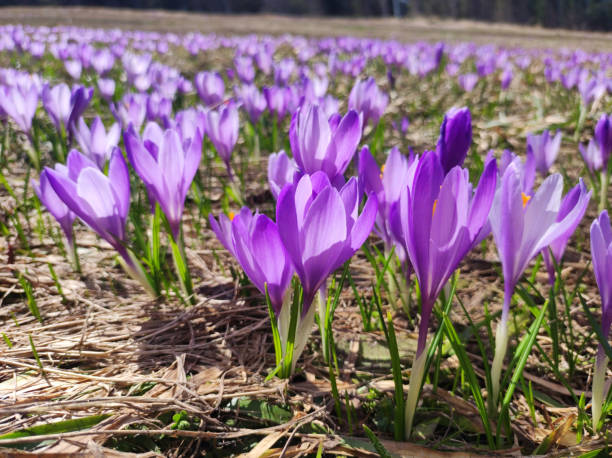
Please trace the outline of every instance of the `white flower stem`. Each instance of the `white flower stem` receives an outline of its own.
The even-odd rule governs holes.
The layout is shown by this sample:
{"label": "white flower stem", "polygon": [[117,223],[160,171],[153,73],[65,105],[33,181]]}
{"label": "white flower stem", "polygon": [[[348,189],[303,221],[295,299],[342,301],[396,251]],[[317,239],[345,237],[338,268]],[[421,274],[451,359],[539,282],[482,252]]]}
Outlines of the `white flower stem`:
{"label": "white flower stem", "polygon": [[606,394],[604,389],[605,385],[605,376],[609,360],[600,343],[597,353],[593,376],[592,389],[592,397],[591,404],[593,427],[595,433],[598,429],[598,424],[601,417],[603,404]]}
{"label": "white flower stem", "polygon": [[405,407],[405,439],[409,440],[417,404],[418,402],[421,385],[423,380],[425,364],[427,357],[427,351],[422,351],[420,355],[416,356],[412,366],[408,391]]}

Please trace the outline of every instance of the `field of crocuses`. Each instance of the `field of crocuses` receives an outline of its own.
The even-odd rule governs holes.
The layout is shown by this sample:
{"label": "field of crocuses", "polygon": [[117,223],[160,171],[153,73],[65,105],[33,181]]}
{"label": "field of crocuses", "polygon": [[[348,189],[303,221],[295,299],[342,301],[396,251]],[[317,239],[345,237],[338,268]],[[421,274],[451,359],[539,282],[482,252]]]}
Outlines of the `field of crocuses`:
{"label": "field of crocuses", "polygon": [[611,425],[612,229],[608,215],[612,141],[612,54],[563,49],[522,49],[460,43],[407,43],[364,38],[161,33],[64,27],[14,26],[0,26],[0,335],[0,446],[4,451],[105,456],[391,456],[463,456],[482,453],[608,456]]}

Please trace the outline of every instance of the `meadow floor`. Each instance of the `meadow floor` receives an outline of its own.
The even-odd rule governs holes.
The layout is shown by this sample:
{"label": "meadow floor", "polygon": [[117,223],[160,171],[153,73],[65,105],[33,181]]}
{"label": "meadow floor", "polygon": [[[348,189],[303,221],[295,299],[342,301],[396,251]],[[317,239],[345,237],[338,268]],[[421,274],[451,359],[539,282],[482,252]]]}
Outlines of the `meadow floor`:
{"label": "meadow floor", "polygon": [[[187,237],[201,241],[187,253],[195,284],[197,304],[186,309],[180,302],[151,301],[114,261],[114,252],[81,225],[77,233],[83,274],[76,274],[49,235],[25,224],[30,247],[26,256],[16,235],[0,238],[0,329],[10,337],[11,346],[0,351],[0,435],[42,422],[63,422],[61,432],[50,427],[33,430],[29,435],[0,441],[16,457],[45,444],[47,456],[189,456],[205,453],[216,456],[273,457],[315,455],[320,448],[325,454],[361,457],[379,456],[362,432],[360,424],[372,425],[387,450],[400,456],[465,457],[487,452],[484,444],[470,443],[470,437],[482,437],[483,430],[476,406],[453,392],[458,363],[455,356],[441,362],[441,378],[447,382],[435,390],[427,383],[422,394],[426,406],[418,413],[420,444],[392,441],[390,422],[393,385],[384,337],[381,331],[363,332],[360,314],[351,288],[346,287],[333,325],[340,361],[338,389],[346,401],[338,418],[333,403],[327,365],[322,360],[317,329],[299,363],[303,370],[291,380],[264,380],[274,361],[268,313],[258,292],[247,284],[238,284],[231,259],[205,224],[199,229],[193,212],[186,212]],[[320,36],[355,35],[407,41],[423,40],[466,41],[528,47],[579,47],[594,51],[612,51],[612,35],[514,26],[431,20],[293,18],[278,16],[236,16],[83,8],[0,8],[0,23],[56,25],[228,34],[263,33]],[[458,93],[449,83],[409,78],[398,82],[387,116],[409,115],[412,124],[405,139],[393,133],[384,141],[421,151],[436,142],[441,111],[448,103],[473,105],[474,147],[478,154],[508,146],[522,152],[526,133],[554,125],[566,130],[564,173],[575,181],[582,169],[573,135],[574,105],[536,89],[528,92],[525,87],[499,101],[505,113],[494,120],[482,118],[492,97],[486,88],[475,94]],[[587,438],[577,446],[575,431],[569,431],[578,413],[566,387],[555,380],[534,351],[525,368],[524,379],[540,395],[534,422],[521,386],[512,407],[515,444],[499,453],[516,455],[549,442],[541,450],[552,456],[576,455],[602,447],[604,438]],[[488,302],[493,313],[501,309],[502,281],[493,244],[476,249],[462,265],[458,296],[475,323],[485,318],[481,303]],[[577,242],[568,249],[563,272],[568,289],[580,282],[588,304],[600,303],[593,275],[581,276],[588,264],[588,226],[596,214],[592,205],[578,230]],[[270,210],[272,203],[265,178],[266,160],[236,155],[235,167],[246,172],[246,204]],[[403,362],[408,367],[414,350],[416,333],[412,317],[399,311],[393,316]],[[571,381],[577,395],[586,394],[593,348],[582,347],[576,375]],[[357,290],[367,295],[374,271],[361,253],[350,265]],[[4,176],[17,197],[27,192],[24,167],[12,162]],[[570,309],[574,332],[586,335],[589,324],[579,304]],[[3,188],[0,192],[0,214],[8,219],[18,202]],[[173,62],[180,62],[189,78],[206,63],[181,56],[169,56]],[[213,214],[218,214],[223,187],[212,185]],[[544,334],[537,339],[543,349],[550,349],[550,339]],[[467,323],[458,307],[452,314],[456,323]],[[543,268],[535,279],[545,285],[546,277]],[[41,313],[40,321],[32,312],[32,299]],[[546,116],[533,117],[537,103]],[[592,132],[593,120],[588,118],[584,132]],[[50,265],[60,281],[61,292],[51,274]],[[219,165],[211,176],[224,174]],[[477,347],[471,355],[477,362]]]}

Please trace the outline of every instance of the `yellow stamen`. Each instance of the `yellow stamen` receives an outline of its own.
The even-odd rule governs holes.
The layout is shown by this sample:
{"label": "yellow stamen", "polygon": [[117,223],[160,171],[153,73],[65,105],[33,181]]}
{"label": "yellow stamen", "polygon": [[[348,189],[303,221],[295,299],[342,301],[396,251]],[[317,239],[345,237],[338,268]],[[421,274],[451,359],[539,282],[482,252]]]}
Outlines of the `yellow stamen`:
{"label": "yellow stamen", "polygon": [[433,204],[432,214],[432,218],[435,214],[437,203],[437,199],[436,199]]}
{"label": "yellow stamen", "polygon": [[522,199],[523,207],[525,208],[527,204],[531,198],[531,196],[527,195],[524,193],[522,193]]}
{"label": "yellow stamen", "polygon": [[379,175],[382,180],[385,168],[385,164],[382,164],[380,170],[381,168],[381,172],[380,175]]}
{"label": "yellow stamen", "polygon": [[235,213],[230,211],[228,216],[229,216],[230,221],[234,221],[233,220],[235,216]]}

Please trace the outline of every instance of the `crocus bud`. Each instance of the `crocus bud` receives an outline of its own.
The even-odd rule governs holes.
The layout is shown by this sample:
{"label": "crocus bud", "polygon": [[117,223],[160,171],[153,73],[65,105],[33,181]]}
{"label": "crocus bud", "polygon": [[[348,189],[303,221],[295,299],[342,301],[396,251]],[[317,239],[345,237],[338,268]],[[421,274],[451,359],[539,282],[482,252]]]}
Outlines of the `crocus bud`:
{"label": "crocus bud", "polygon": [[596,125],[595,130],[595,139],[601,151],[603,165],[607,168],[608,159],[612,150],[612,129],[611,120],[612,116],[604,114],[603,113]]}
{"label": "crocus bud", "polygon": [[471,113],[467,107],[459,108],[453,107],[446,113],[440,129],[440,134],[436,149],[436,151],[446,175],[454,166],[462,165],[466,157],[472,141],[472,136]]}

